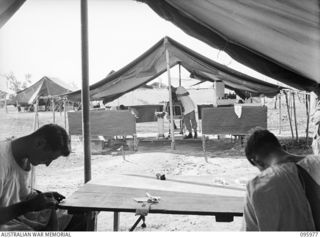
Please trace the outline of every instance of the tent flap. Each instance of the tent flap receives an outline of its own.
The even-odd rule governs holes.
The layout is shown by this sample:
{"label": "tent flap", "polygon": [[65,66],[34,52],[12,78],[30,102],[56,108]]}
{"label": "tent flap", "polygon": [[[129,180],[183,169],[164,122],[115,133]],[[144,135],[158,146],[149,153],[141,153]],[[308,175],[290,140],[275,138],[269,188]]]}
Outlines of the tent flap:
{"label": "tent flap", "polygon": [[25,1],[26,0],[0,0],[0,28],[7,22],[22,5]]}
{"label": "tent flap", "polygon": [[197,38],[216,48],[220,49],[226,52],[233,58],[239,62],[259,72],[298,89],[318,92],[320,80],[320,21],[319,0],[290,0],[286,1],[270,0],[208,0],[204,1],[194,0],[137,0],[147,4],[158,14],[165,19],[172,22],[188,34]]}

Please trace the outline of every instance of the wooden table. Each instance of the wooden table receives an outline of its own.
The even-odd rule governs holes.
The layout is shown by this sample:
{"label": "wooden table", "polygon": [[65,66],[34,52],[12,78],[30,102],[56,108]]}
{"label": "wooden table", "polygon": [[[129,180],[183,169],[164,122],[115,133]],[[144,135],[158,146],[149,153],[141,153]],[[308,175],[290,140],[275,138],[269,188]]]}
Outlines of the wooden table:
{"label": "wooden table", "polygon": [[216,217],[216,221],[225,222],[233,221],[233,216],[242,216],[243,212],[243,205],[245,192],[243,188],[232,187],[228,188],[213,183],[213,178],[209,176],[204,177],[198,176],[183,176],[169,177],[166,181],[158,180],[154,176],[130,175],[115,175],[91,181],[83,186],[60,204],[59,208],[66,209],[71,213],[85,213],[105,211],[114,212],[114,231],[118,231],[119,225],[119,212],[130,212],[135,213],[138,204],[133,198],[145,197],[147,192],[152,195],[161,197],[160,203],[152,204],[148,213],[192,215],[208,215]]}

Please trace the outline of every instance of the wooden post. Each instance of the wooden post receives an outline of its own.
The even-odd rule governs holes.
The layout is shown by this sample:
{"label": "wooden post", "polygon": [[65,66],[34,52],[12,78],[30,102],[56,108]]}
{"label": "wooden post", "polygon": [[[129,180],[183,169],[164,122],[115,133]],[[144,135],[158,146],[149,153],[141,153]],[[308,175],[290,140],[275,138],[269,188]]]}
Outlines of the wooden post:
{"label": "wooden post", "polygon": [[[34,122],[34,131],[36,131],[39,127],[39,123],[38,108],[39,100],[37,97],[34,109],[35,113]],[[36,170],[35,166],[31,166],[31,188],[33,189],[35,187],[36,179]]]}
{"label": "wooden post", "polygon": [[279,96],[279,134],[281,134],[282,120],[282,110],[281,105],[282,107],[281,102],[281,91],[278,96]]}
{"label": "wooden post", "polygon": [[67,129],[67,100],[65,97],[63,100],[64,114],[64,125],[66,131]]}
{"label": "wooden post", "polygon": [[292,125],[291,117],[289,107],[289,103],[288,96],[286,91],[284,91],[284,94],[286,99],[286,103],[288,115],[289,122],[291,131],[292,139],[294,139],[294,135]]}
{"label": "wooden post", "polygon": [[39,121],[38,110],[38,106],[39,100],[37,97],[36,102],[34,109],[35,113],[34,122],[34,131],[38,129],[39,127]]}
{"label": "wooden post", "polygon": [[120,216],[120,213],[118,212],[114,212],[114,216],[113,231],[115,232],[119,231]]}
{"label": "wooden post", "polygon": [[89,102],[89,70],[88,35],[88,7],[87,0],[81,0],[81,42],[82,56],[81,54],[82,60],[82,89],[81,93],[82,109],[82,131],[84,146],[84,182],[86,183],[91,180],[91,153],[90,140],[91,136],[90,129],[90,125]]}
{"label": "wooden post", "polygon": [[164,41],[166,57],[167,73],[168,77],[169,93],[169,98],[170,116],[170,122],[171,140],[171,149],[175,150],[175,140],[174,133],[173,108],[172,94],[171,85],[170,65],[169,56],[169,52],[167,47],[168,41],[168,40],[166,37]]}
{"label": "wooden post", "polygon": [[179,86],[181,86],[181,65],[179,62]]}
{"label": "wooden post", "polygon": [[308,146],[309,128],[310,112],[309,110],[310,106],[309,99],[310,101],[310,97],[307,93],[306,95],[306,112],[307,118],[306,133],[306,146]]}
{"label": "wooden post", "polygon": [[202,145],[204,156],[206,163],[208,163],[208,159],[206,151],[206,138],[205,134],[202,134]]}
{"label": "wooden post", "polygon": [[292,95],[290,91],[288,95],[289,103],[290,116],[293,120],[293,115],[292,100]]}
{"label": "wooden post", "polygon": [[293,107],[294,119],[295,125],[296,137],[296,141],[299,142],[298,129],[297,119],[296,110],[295,98],[295,94],[293,91],[292,95]]}
{"label": "wooden post", "polygon": [[5,93],[4,100],[4,105],[6,113],[8,113],[7,102],[7,96]]}
{"label": "wooden post", "polygon": [[53,119],[53,123],[55,123],[55,102],[53,96],[51,100],[52,107]]}

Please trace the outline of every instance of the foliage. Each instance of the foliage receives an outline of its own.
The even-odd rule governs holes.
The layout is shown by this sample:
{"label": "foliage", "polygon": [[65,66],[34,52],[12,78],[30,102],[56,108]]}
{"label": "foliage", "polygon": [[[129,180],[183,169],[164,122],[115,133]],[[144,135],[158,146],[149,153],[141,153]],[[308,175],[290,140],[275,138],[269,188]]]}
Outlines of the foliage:
{"label": "foliage", "polygon": [[22,80],[18,80],[16,76],[15,76],[13,72],[11,72],[9,73],[4,75],[8,82],[8,88],[13,91],[16,92],[18,92],[26,88],[31,84],[31,79],[30,81],[31,75],[30,73],[29,73],[25,75],[25,79],[21,81]]}

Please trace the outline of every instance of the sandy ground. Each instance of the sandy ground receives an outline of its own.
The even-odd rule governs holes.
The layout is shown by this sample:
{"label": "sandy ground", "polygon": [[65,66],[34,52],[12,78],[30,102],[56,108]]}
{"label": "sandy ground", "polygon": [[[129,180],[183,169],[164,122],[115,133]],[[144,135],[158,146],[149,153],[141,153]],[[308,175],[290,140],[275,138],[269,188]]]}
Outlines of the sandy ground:
{"label": "sandy ground", "polygon": [[[209,164],[205,162],[202,151],[201,142],[178,142],[175,151],[170,150],[170,143],[161,143],[140,142],[138,152],[132,153],[127,150],[125,162],[120,154],[109,153],[92,156],[92,177],[97,178],[112,174],[123,174],[127,173],[149,175],[153,176],[158,172],[164,173],[168,175],[211,175],[213,183],[218,183],[222,181],[242,184],[256,175],[258,171],[249,164],[244,157],[243,150],[239,142],[235,143],[228,139],[221,140],[209,140],[208,147]],[[38,166],[37,171],[37,187],[44,191],[58,191],[67,196],[77,189],[83,182],[83,159],[83,155],[79,149],[79,142],[73,141],[73,153],[67,158],[61,158],[53,162],[50,167]],[[235,218],[234,222],[228,223],[216,223],[214,217],[206,216],[164,215],[151,214],[147,218],[147,227],[144,231],[237,231],[241,229],[242,218]],[[3,109],[0,109],[0,139],[12,136],[19,136],[27,134],[33,131],[33,113],[17,113],[14,108],[10,108],[9,113],[5,113]],[[102,212],[98,217],[98,231],[112,231],[113,213]],[[137,218],[131,213],[122,213],[120,219],[120,229],[126,231],[131,227]],[[272,101],[270,105],[268,122],[272,130],[277,131],[277,126],[279,115],[272,108]],[[289,143],[288,148],[290,152],[302,154],[312,153],[310,148]],[[52,121],[52,112],[41,112],[40,117],[40,126]],[[157,130],[154,124],[152,129],[147,125],[139,125],[138,132]],[[63,116],[58,113],[56,119],[58,124],[63,125]],[[299,121],[300,126],[305,123],[302,117]],[[289,125],[285,119],[283,124]],[[283,134],[290,135],[288,131]],[[301,118],[304,112],[300,112]]]}

